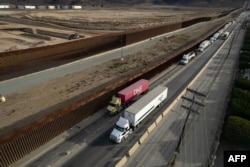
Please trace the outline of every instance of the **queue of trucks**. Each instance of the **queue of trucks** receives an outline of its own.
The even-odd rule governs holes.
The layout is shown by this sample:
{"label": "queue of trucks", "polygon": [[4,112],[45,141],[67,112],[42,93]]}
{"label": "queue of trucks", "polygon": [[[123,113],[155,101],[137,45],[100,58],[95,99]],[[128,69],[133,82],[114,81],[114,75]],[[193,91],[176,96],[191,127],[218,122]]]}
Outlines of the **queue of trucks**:
{"label": "queue of trucks", "polygon": [[[222,28],[217,32],[210,37],[209,40],[205,40],[201,42],[197,50],[197,51],[202,52],[209,46],[213,43],[220,37],[225,40],[229,35],[230,33],[228,31],[224,31],[233,23],[231,22],[228,23]],[[189,63],[191,59],[192,59],[196,56],[196,52],[192,51],[188,53],[183,55],[181,61],[180,59],[180,64],[183,64],[184,65]]]}
{"label": "queue of trucks", "polygon": [[[114,115],[124,110],[123,116],[120,116],[119,120],[116,122],[114,127],[110,135],[110,140],[116,143],[120,143],[132,133],[141,121],[142,121],[157,107],[167,98],[168,88],[160,85],[156,87],[145,95],[138,99],[139,96],[149,90],[149,80],[142,79],[125,88],[112,97],[112,99],[107,107],[107,111],[109,115]],[[212,36],[211,36],[209,40],[205,40],[201,42],[198,48],[198,51],[203,52],[205,49],[219,38],[219,36],[222,36],[222,39],[226,39],[229,35],[229,32],[224,32],[228,27],[232,23],[230,22]],[[190,53],[184,54],[179,64],[187,64],[196,56],[196,52],[192,51]]]}
{"label": "queue of trucks", "polygon": [[208,46],[214,42],[221,36],[221,39],[225,39],[229,36],[229,32],[228,31],[224,31],[233,23],[231,22],[228,23],[222,28],[217,32],[211,36],[209,40],[206,40],[202,42],[199,46],[199,49],[197,49],[201,52],[203,52]]}
{"label": "queue of trucks", "polygon": [[120,116],[119,120],[115,123],[114,129],[112,131],[110,135],[110,140],[111,140],[116,143],[120,143],[132,133],[141,121],[142,121],[157,107],[167,98],[168,88],[164,86],[159,85],[138,100],[130,106],[129,107],[125,109],[123,116]]}

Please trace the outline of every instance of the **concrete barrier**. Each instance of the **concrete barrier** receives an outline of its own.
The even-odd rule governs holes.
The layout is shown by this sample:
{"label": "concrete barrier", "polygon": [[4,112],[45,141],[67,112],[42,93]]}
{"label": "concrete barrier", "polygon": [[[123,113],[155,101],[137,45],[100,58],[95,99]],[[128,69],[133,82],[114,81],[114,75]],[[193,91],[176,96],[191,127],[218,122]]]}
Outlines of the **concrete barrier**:
{"label": "concrete barrier", "polygon": [[171,108],[172,107],[169,107],[162,113],[163,117],[167,115]]}
{"label": "concrete barrier", "polygon": [[162,115],[158,115],[160,116],[156,119],[155,124],[156,122],[157,126],[162,119],[163,118]]}
{"label": "concrete barrier", "polygon": [[128,156],[132,156],[134,153],[139,147],[139,143],[137,141],[131,148],[128,152]]}
{"label": "concrete barrier", "polygon": [[155,122],[148,128],[147,132],[148,130],[148,133],[151,133],[156,126]]}
{"label": "concrete barrier", "polygon": [[186,90],[186,88],[184,89],[183,90],[178,96],[168,107],[169,108],[166,108],[165,112],[164,110],[162,114],[163,116],[163,117],[167,115],[170,110],[175,106],[173,105],[177,105],[176,104],[180,99],[181,101],[181,96],[183,96],[185,94]]}
{"label": "concrete barrier", "polygon": [[141,137],[139,140],[140,145],[141,144],[145,141],[148,136],[148,132],[146,131]]}
{"label": "concrete barrier", "polygon": [[127,160],[127,157],[125,156],[114,166],[117,167],[122,167],[126,164]]}

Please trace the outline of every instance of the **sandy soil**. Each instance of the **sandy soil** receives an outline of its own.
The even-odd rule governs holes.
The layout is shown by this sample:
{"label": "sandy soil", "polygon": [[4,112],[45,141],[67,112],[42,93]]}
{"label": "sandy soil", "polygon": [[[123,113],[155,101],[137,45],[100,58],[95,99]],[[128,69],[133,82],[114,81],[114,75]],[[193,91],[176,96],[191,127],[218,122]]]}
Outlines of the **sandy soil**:
{"label": "sandy soil", "polygon": [[[82,93],[92,89],[101,84],[116,78],[116,77],[126,75],[132,71],[145,66],[153,60],[162,56],[166,56],[172,50],[186,44],[189,40],[193,40],[193,38],[197,37],[213,27],[227,21],[223,20],[224,21],[218,21],[208,22],[206,26],[202,25],[196,26],[189,31],[189,33],[177,35],[170,39],[170,41],[166,39],[159,42],[154,46],[141,51],[132,55],[124,55],[124,60],[116,59],[100,65],[95,66],[83,71],[52,80],[48,82],[28,90],[25,90],[11,94],[5,95],[7,100],[6,102],[1,104],[0,117],[0,136],[8,132],[34,120],[39,116],[42,116],[54,111],[55,104],[58,107],[65,105],[63,102]],[[9,42],[4,42],[0,38],[0,43],[8,44],[9,48],[14,47],[21,48],[21,44],[25,43],[25,46],[32,45],[34,41],[30,40],[23,40],[16,37],[11,38],[13,34],[10,34],[8,38],[4,37]],[[20,44],[17,46],[12,43],[13,41]],[[24,122],[23,119],[28,117],[32,116]],[[46,15],[43,13],[38,14],[31,14],[34,15]],[[137,12],[137,16],[141,14]],[[67,17],[74,17],[70,15]],[[148,17],[150,17],[146,11]],[[144,11],[141,15],[146,12]],[[13,123],[20,122],[17,124]]]}
{"label": "sandy soil", "polygon": [[216,15],[226,8],[209,8],[211,9],[203,8],[204,9],[196,8],[174,8],[158,6],[140,6],[138,7],[128,7],[120,8],[122,7],[102,8],[85,8],[81,10],[60,10],[38,11],[34,10],[28,11],[12,10],[8,11],[4,10],[0,11],[0,52],[10,51],[14,50],[30,48],[59,43],[69,41],[66,39],[49,36],[51,40],[47,40],[31,37],[24,36],[22,35],[27,34],[19,29],[28,28],[32,29],[35,34],[37,29],[40,29],[53,32],[59,32],[67,34],[74,34],[76,33],[85,38],[114,32],[127,30],[136,29],[177,22],[203,16],[207,17]]}

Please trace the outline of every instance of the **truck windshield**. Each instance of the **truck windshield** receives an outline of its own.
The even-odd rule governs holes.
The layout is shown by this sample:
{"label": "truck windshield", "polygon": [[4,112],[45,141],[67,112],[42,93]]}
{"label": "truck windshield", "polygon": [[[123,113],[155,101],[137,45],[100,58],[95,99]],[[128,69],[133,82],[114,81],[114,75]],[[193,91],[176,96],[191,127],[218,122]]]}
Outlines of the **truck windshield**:
{"label": "truck windshield", "polygon": [[124,130],[126,129],[119,126],[115,125],[115,128],[120,131],[122,132],[126,131]]}
{"label": "truck windshield", "polygon": [[108,104],[113,107],[116,107],[116,104],[112,103]]}

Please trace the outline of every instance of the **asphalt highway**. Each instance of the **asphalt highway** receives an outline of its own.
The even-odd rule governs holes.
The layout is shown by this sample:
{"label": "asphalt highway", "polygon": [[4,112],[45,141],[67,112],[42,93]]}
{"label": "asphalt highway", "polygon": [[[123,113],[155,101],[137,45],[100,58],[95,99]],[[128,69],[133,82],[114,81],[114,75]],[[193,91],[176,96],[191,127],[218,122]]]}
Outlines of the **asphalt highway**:
{"label": "asphalt highway", "polygon": [[[193,106],[194,111],[191,112],[179,150],[174,166],[179,167],[193,167],[208,166],[212,164],[214,155],[218,144],[226,109],[228,94],[234,73],[234,69],[239,53],[242,42],[244,38],[244,30],[241,29],[240,24],[237,24],[228,39],[214,55],[199,76],[189,87],[189,88],[207,96],[205,98],[193,93],[186,91],[185,97],[194,98],[202,102],[206,106],[202,107]],[[172,159],[176,150],[179,139],[188,111],[181,106],[191,106],[191,103],[181,99],[173,108],[171,112],[161,121],[161,123],[140,147],[133,156],[128,159],[126,166],[148,167],[157,166],[171,166]],[[221,45],[221,40],[217,40],[206,52],[190,64],[189,64],[187,68],[193,68],[193,65],[201,62],[204,56],[211,54],[213,48],[218,48],[218,45]],[[245,12],[240,18],[244,18],[247,16]],[[223,166],[223,162],[221,162],[219,166]],[[232,48],[229,53],[230,46]]]}
{"label": "asphalt highway", "polygon": [[[118,120],[119,115],[114,118],[106,118],[105,116],[106,121],[100,121],[104,123],[102,125],[98,135],[90,141],[86,143],[86,147],[75,156],[68,160],[63,166],[81,166],[81,164],[88,166],[115,166],[115,165],[123,155],[125,155],[131,147],[140,137],[145,131],[154,121],[175,98],[192,79],[196,74],[212,56],[212,54],[207,54],[203,53],[197,59],[201,62],[197,63],[192,63],[192,66],[186,67],[186,68],[174,76],[173,75],[171,81],[168,75],[162,77],[149,87],[154,87],[159,84],[164,85],[168,87],[168,97],[164,104],[153,112],[141,123],[140,127],[121,144],[113,144],[109,139],[109,135],[112,129],[114,123]],[[169,149],[171,148],[174,149],[174,145],[177,140],[173,137],[172,142],[169,142],[170,146],[166,146],[170,157],[170,156],[174,150]],[[208,48],[213,51],[208,52],[211,53],[215,52],[223,41],[218,41],[217,46]],[[178,124],[175,128],[174,126],[172,130],[178,137],[178,130],[174,129],[180,127]],[[114,120],[112,123],[110,119]],[[180,117],[177,115],[178,119]],[[169,118],[171,120],[175,119]],[[95,127],[98,128],[99,126]]]}
{"label": "asphalt highway", "polygon": [[[173,101],[179,93],[183,91],[187,85],[205,65],[223,43],[223,40],[218,40],[203,53],[199,54],[192,63],[187,66],[175,65],[162,74],[160,74],[158,78],[151,81],[150,87],[152,88],[160,84],[168,87],[168,96],[164,104],[155,110],[140,124],[139,128],[122,143],[120,144],[114,144],[109,140],[109,136],[114,124],[118,120],[119,115],[112,117],[105,115],[105,108],[87,120],[88,124],[87,125],[85,120],[65,133],[69,134],[77,128],[78,132],[65,139],[65,134],[58,137],[63,141],[39,157],[33,157],[21,165],[18,166],[66,166],[64,167],[72,166],[113,166],[125,155],[131,147],[141,136],[146,130],[155,120]],[[96,63],[104,62],[115,57],[119,57],[126,54],[130,54],[144,47],[147,47],[166,36],[164,35],[158,38],[154,38],[132,46],[135,49],[127,48],[118,49],[114,52],[108,52],[106,56],[101,55],[97,55],[93,57],[68,64],[25,76],[1,82],[0,83],[0,92],[9,93],[22,89],[38,84],[42,81],[65,75],[74,71],[78,71],[87,67],[80,63],[85,63],[92,66]],[[165,160],[168,161],[171,157],[174,150],[183,120],[184,113],[180,113],[180,114],[173,112],[172,122],[168,122],[171,127],[170,135],[166,134],[166,137],[172,139],[162,147],[165,151],[161,154],[166,154]],[[12,88],[10,90],[11,84],[14,84]],[[20,82],[17,87],[14,85]],[[47,75],[52,74],[51,78]],[[98,61],[93,60],[98,58]],[[67,69],[72,66],[72,69]]]}
{"label": "asphalt highway", "polygon": [[[140,124],[139,128],[122,143],[120,144],[114,144],[109,140],[109,136],[114,124],[118,120],[119,116],[109,117],[105,115],[105,108],[103,111],[99,111],[99,115],[90,125],[86,127],[80,125],[81,132],[76,134],[54,149],[45,154],[37,160],[27,166],[41,166],[48,165],[48,161],[49,163],[67,167],[70,166],[108,166],[114,166],[120,160],[122,156],[126,155],[128,151],[131,147],[141,136],[152,123],[172,102],[176,97],[178,95],[209,60],[224,41],[218,40],[217,42],[208,48],[209,52],[205,52],[198,55],[192,63],[188,66],[175,65],[170,72],[162,74],[158,79],[151,83],[150,88],[160,84],[167,86],[169,90],[167,99],[163,105],[162,105],[153,112]],[[180,132],[182,117],[174,112],[174,116],[169,120],[174,120],[168,124],[172,125],[171,133],[173,133],[173,137],[167,135],[165,136],[172,140],[164,146],[167,151],[167,159],[170,159],[177,141],[177,137]],[[67,152],[70,146],[74,148],[74,153],[64,157],[61,156],[62,152]],[[177,117],[180,120],[176,120]]]}

